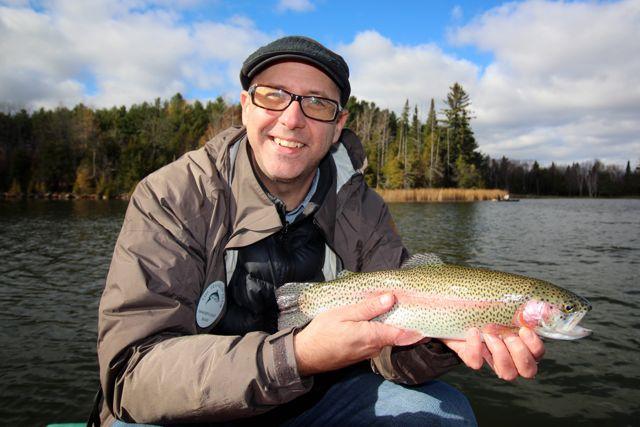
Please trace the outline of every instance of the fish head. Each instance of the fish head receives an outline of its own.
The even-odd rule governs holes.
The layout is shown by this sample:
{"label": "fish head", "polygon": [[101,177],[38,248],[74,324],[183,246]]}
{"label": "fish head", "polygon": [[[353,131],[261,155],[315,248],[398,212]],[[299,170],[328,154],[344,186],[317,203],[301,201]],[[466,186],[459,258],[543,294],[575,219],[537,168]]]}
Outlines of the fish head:
{"label": "fish head", "polygon": [[535,330],[537,334],[543,337],[562,340],[574,340],[590,335],[592,331],[579,325],[579,323],[582,319],[592,308],[590,303],[584,298],[574,294],[569,294],[560,298],[530,299],[518,309],[516,323],[522,326],[527,326]]}

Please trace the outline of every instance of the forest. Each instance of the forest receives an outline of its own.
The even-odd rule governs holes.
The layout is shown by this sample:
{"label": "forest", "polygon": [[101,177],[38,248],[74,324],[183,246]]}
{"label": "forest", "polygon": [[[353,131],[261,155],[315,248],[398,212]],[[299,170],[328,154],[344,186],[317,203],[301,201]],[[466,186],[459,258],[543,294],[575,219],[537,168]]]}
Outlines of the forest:
{"label": "forest", "polygon": [[[241,123],[240,104],[229,104],[220,97],[211,102],[188,101],[178,93],[168,100],[158,99],[129,107],[93,108],[80,104],[71,109],[66,107],[28,111],[0,112],[0,194],[10,197],[64,194],[80,197],[90,196],[103,198],[126,197],[143,177],[189,151],[200,147],[214,135],[229,126]],[[472,129],[473,114],[469,96],[460,84],[456,83],[450,87],[442,110],[436,111],[433,98],[425,122],[421,121],[418,109],[407,100],[400,114],[377,106],[373,103],[351,97],[347,106],[349,113],[348,126],[362,139],[369,163],[364,175],[370,186],[380,189],[439,188],[475,188],[502,189],[518,195],[596,197],[640,196],[640,164],[606,165],[599,160],[542,166],[536,161],[526,161],[506,158],[492,158],[480,151]]]}

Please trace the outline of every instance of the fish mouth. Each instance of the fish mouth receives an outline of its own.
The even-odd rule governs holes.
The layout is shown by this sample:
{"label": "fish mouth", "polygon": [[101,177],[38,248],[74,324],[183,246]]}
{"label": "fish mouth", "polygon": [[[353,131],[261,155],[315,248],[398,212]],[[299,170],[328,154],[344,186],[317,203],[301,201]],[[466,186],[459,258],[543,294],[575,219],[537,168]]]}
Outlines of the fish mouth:
{"label": "fish mouth", "polygon": [[562,340],[576,340],[587,336],[591,334],[592,330],[583,327],[578,324],[589,310],[584,310],[568,316],[563,320],[557,320],[550,325],[544,324],[536,329],[536,332],[541,336],[548,338]]}

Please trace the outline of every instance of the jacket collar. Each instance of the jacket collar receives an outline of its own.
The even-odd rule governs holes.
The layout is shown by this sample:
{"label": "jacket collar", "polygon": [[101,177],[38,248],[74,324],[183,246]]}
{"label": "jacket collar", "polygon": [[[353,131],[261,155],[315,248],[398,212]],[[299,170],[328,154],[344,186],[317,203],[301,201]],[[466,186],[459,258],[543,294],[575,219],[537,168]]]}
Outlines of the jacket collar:
{"label": "jacket collar", "polygon": [[268,198],[254,174],[248,152],[248,141],[245,134],[239,142],[231,179],[231,191],[232,205],[236,207],[232,219],[232,233],[226,248],[242,247],[247,246],[272,234],[281,229],[283,225],[274,203]]}
{"label": "jacket collar", "polygon": [[[217,170],[225,175],[220,177],[231,187],[227,194],[231,225],[231,233],[225,249],[248,246],[280,230],[283,225],[276,207],[265,193],[253,172],[248,153],[248,142],[245,129],[236,127],[225,131],[219,136],[208,142],[205,148],[215,161]],[[339,142],[329,151],[332,180],[331,187],[315,215],[316,224],[321,228],[329,246],[333,245],[336,218],[344,201],[349,197],[337,197],[337,192],[350,193],[353,188],[348,188],[351,179],[354,175],[361,174],[366,167],[366,158],[363,147],[356,135],[348,129],[344,129]]]}

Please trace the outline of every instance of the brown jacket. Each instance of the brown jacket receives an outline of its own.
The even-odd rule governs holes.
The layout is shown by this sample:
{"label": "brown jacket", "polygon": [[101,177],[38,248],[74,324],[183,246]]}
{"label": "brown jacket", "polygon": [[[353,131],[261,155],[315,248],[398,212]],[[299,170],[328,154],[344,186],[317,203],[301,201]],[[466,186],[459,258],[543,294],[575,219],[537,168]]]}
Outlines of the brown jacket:
{"label": "brown jacket", "polygon": [[[265,194],[250,167],[244,128],[230,128],[217,136],[202,148],[188,153],[144,179],[134,190],[115,249],[99,310],[98,352],[101,383],[105,397],[102,414],[103,423],[109,424],[113,416],[128,421],[161,423],[229,420],[257,415],[302,395],[312,389],[313,379],[299,377],[294,355],[292,328],[271,335],[258,331],[242,336],[226,336],[207,334],[214,325],[203,329],[197,325],[195,312],[200,297],[207,285],[218,280],[226,283],[225,252],[249,245],[279,230],[282,224],[275,207]],[[366,163],[362,146],[354,134],[346,129],[332,154],[335,174],[333,186],[316,215],[316,222],[342,266],[353,271],[368,271],[398,267],[407,255],[386,206],[379,196],[365,185],[362,173]],[[442,349],[422,345],[416,348],[386,349],[374,362],[374,370],[394,381],[411,384],[425,381],[444,372],[457,363],[456,357]]]}

